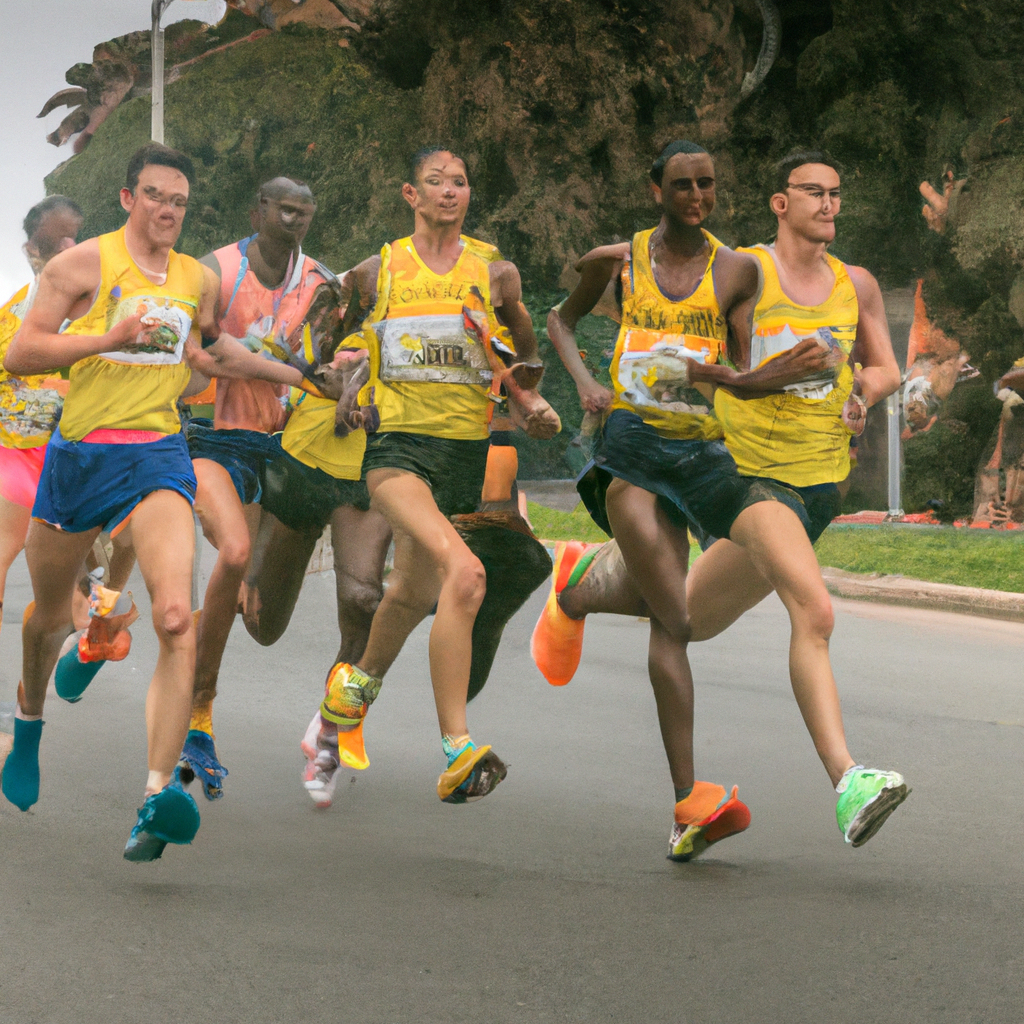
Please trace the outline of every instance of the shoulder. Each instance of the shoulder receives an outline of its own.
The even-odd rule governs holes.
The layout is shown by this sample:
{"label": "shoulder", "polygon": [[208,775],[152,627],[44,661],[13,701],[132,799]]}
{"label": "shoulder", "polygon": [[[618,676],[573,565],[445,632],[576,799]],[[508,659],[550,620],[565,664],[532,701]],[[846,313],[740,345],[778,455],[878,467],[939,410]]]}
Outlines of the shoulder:
{"label": "shoulder", "polygon": [[382,254],[371,256],[358,264],[348,272],[354,275],[361,291],[365,292],[368,286],[374,288],[382,265]]}
{"label": "shoulder", "polygon": [[575,265],[576,271],[582,273],[585,266],[593,264],[601,265],[610,269],[621,263],[630,256],[631,244],[630,240],[596,247],[580,258]]}
{"label": "shoulder", "polygon": [[504,260],[497,246],[469,236],[462,235],[461,238],[467,249],[475,256],[487,263],[492,263]]}
{"label": "shoulder", "polygon": [[331,283],[339,280],[338,276],[321,262],[310,256],[304,256],[304,273],[314,273],[321,277],[325,282]]}
{"label": "shoulder", "polygon": [[99,286],[101,275],[101,261],[100,238],[94,238],[85,241],[56,255],[48,262],[41,275],[41,284],[56,285],[63,291],[72,291],[83,292]]}
{"label": "shoulder", "polygon": [[859,301],[863,303],[881,301],[881,291],[877,279],[863,267],[842,264],[848,275],[853,285]]}
{"label": "shoulder", "polygon": [[737,251],[723,244],[716,249],[714,260],[716,275],[724,282],[734,283],[736,287],[746,293],[757,287],[760,279],[760,262],[756,257],[748,252]]}

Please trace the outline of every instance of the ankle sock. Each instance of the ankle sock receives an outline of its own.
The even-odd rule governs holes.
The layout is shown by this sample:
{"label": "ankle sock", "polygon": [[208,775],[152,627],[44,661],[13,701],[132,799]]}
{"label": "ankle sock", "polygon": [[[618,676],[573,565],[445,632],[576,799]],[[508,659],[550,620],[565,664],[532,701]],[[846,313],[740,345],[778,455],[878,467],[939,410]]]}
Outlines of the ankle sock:
{"label": "ankle sock", "polygon": [[14,722],[14,744],[5,762],[0,785],[4,796],[22,811],[26,811],[38,801],[40,780],[38,753],[43,723],[41,717],[28,720],[16,715]]}
{"label": "ankle sock", "polygon": [[442,737],[442,747],[448,762],[448,767],[468,748],[475,747],[468,733],[458,736],[452,736],[446,733]]}

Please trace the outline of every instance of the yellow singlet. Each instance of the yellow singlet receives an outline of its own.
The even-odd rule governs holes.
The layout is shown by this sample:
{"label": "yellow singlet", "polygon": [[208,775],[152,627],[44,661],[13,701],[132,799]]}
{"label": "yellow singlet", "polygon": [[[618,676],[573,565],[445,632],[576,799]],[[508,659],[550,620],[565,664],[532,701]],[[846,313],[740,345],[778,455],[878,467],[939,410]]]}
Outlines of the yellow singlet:
{"label": "yellow singlet", "polygon": [[318,469],[339,480],[359,480],[361,473],[361,466],[366,444],[366,434],[362,429],[354,430],[346,438],[339,438],[334,433],[335,417],[337,402],[318,398],[305,392],[292,388],[293,409],[280,440],[284,450],[305,465]]}
{"label": "yellow singlet", "polygon": [[656,282],[650,256],[651,229],[634,235],[631,252],[622,269],[622,319],[610,369],[615,395],[612,408],[632,411],[668,438],[713,440],[723,437],[721,428],[713,413],[711,398],[687,383],[685,358],[708,363],[717,363],[727,341],[727,324],[715,296],[712,273],[715,254],[722,243],[706,231],[702,231],[711,249],[704,275],[691,295],[678,299],[663,293]]}
{"label": "yellow singlet", "polygon": [[420,258],[410,237],[383,246],[377,286],[377,303],[362,334],[370,351],[371,382],[381,419],[380,431],[398,431],[456,439],[486,439],[489,435],[488,424],[490,368],[483,346],[463,328],[462,307],[474,285],[484,298],[492,333],[509,345],[508,331],[499,324],[490,301],[489,265],[502,258],[497,248],[462,235],[463,250],[453,270],[442,276],[431,271]]}
{"label": "yellow singlet", "polygon": [[855,287],[843,263],[826,253],[826,258],[836,280],[828,300],[816,307],[799,306],[783,293],[771,249],[761,245],[739,250],[756,256],[763,270],[763,289],[755,310],[750,365],[754,369],[808,337],[815,337],[847,357],[835,370],[823,377],[789,386],[783,394],[744,401],[719,388],[715,397],[715,411],[725,431],[726,444],[743,475],[775,478],[794,486],[807,486],[842,481],[850,472],[849,447],[851,434],[841,420],[842,409],[851,392],[854,379],[849,357],[855,341],[858,319],[858,303]]}
{"label": "yellow singlet", "polygon": [[10,448],[23,449],[39,447],[47,444],[60,414],[62,399],[57,391],[44,385],[53,378],[51,374],[16,377],[2,368],[2,361],[34,298],[35,284],[23,286],[0,310],[0,445]]}
{"label": "yellow singlet", "polygon": [[89,357],[72,365],[69,388],[60,425],[61,436],[76,442],[95,429],[132,429],[172,434],[180,431],[180,419],[175,405],[189,378],[190,370],[183,358],[184,344],[191,331],[199,331],[195,322],[203,289],[204,273],[202,265],[193,258],[170,251],[166,285],[156,285],[144,276],[127,251],[122,230],[99,236],[102,281],[91,309],[66,329],[68,334],[101,335],[130,315],[141,311],[160,322],[157,326],[144,329],[148,344],[131,350]]}

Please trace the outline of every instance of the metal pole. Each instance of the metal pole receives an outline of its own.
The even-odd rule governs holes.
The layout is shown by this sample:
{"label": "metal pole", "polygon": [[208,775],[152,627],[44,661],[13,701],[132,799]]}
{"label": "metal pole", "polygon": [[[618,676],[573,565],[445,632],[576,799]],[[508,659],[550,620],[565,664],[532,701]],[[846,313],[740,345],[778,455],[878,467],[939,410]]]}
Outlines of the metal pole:
{"label": "metal pole", "polygon": [[888,396],[887,403],[888,471],[888,520],[902,520],[905,514],[901,506],[901,448],[900,425],[900,389]]}
{"label": "metal pole", "polygon": [[162,144],[164,140],[164,34],[160,24],[162,14],[173,0],[152,0],[151,12],[152,16],[151,44],[152,62],[151,117],[151,140]]}

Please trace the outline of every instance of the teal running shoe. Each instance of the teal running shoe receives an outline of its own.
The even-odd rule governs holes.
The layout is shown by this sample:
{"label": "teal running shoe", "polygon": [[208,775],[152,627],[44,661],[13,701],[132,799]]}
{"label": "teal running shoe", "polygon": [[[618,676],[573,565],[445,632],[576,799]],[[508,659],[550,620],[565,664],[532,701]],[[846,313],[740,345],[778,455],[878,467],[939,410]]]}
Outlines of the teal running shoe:
{"label": "teal running shoe", "polygon": [[123,855],[124,859],[135,862],[151,861],[160,858],[167,843],[189,845],[197,833],[200,823],[198,809],[192,796],[185,792],[177,778],[158,793],[148,796],[138,814],[138,820],[132,831]]}
{"label": "teal running shoe", "polygon": [[889,816],[906,798],[910,792],[902,776],[896,772],[868,769],[858,765],[847,769],[836,788],[839,798],[836,809],[837,823],[847,842],[856,847],[863,845],[880,829]]}

